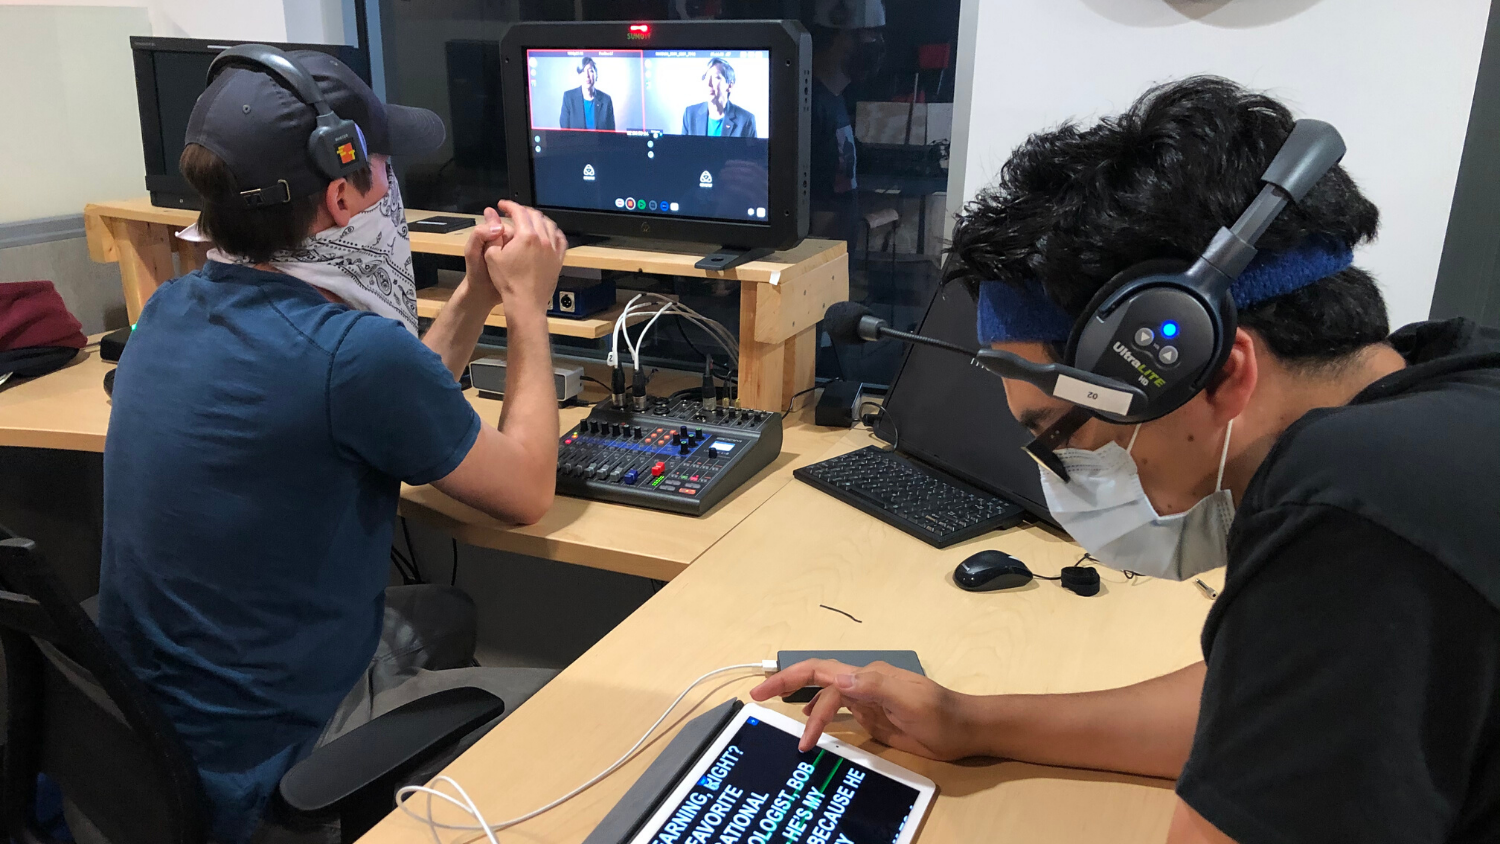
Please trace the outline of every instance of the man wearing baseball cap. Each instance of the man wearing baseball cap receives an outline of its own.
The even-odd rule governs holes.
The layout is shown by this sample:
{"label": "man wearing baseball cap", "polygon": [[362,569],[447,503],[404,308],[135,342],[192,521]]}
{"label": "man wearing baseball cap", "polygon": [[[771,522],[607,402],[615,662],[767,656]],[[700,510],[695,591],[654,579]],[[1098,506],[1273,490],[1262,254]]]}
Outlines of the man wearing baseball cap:
{"label": "man wearing baseball cap", "polygon": [[[540,519],[553,499],[558,421],[545,313],[560,269],[566,239],[537,211],[502,201],[472,232],[466,246],[466,276],[420,341],[408,234],[391,156],[429,154],[442,144],[445,128],[431,111],[383,104],[348,68],[321,52],[280,53],[256,44],[221,54],[189,123],[180,169],[204,200],[199,223],[182,236],[210,241],[207,266],[165,284],[147,301],[118,369],[105,460],[105,511],[99,625],[162,704],[196,760],[210,802],[214,841],[247,842],[264,821],[279,778],[311,749],[408,700],[453,685],[484,685],[514,709],[551,676],[540,670],[471,668],[476,629],[473,603],[461,590],[427,585],[385,589],[400,483],[428,484],[495,518],[524,523]],[[507,319],[510,379],[499,427],[481,421],[457,384],[490,311],[501,304]]]}

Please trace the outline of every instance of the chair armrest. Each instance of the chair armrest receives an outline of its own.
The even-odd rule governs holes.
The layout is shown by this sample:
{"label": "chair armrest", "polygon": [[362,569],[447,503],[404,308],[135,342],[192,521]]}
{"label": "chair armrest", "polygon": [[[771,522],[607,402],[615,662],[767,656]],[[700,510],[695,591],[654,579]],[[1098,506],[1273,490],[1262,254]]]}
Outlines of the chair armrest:
{"label": "chair armrest", "polygon": [[369,800],[382,801],[387,813],[394,805],[394,792],[400,780],[471,732],[504,712],[503,700],[479,688],[463,687],[440,691],[401,706],[319,748],[285,774],[278,785],[281,797],[292,809],[305,814],[341,813]]}

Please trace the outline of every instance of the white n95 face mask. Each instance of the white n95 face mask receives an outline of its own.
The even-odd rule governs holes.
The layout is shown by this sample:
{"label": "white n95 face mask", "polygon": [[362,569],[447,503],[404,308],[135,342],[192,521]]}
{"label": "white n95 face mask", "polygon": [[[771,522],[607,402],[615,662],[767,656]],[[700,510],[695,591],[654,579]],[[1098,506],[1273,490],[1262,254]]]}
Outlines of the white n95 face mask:
{"label": "white n95 face mask", "polygon": [[1226,431],[1214,492],[1182,514],[1158,516],[1142,486],[1131,453],[1139,425],[1125,449],[1112,442],[1097,450],[1061,449],[1056,452],[1072,479],[1065,483],[1046,469],[1040,469],[1042,486],[1049,509],[1061,526],[1096,559],[1111,568],[1179,581],[1227,564],[1227,538],[1235,510],[1231,492],[1221,487],[1232,425],[1232,419]]}

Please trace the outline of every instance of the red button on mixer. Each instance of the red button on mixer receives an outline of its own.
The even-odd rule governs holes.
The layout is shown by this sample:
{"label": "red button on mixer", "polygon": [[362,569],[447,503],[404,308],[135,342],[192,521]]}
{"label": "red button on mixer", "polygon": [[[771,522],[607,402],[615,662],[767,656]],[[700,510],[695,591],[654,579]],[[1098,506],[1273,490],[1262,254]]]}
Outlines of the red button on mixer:
{"label": "red button on mixer", "polygon": [[661,476],[664,472],[665,468],[665,462],[656,462],[651,469],[651,474],[655,477]]}

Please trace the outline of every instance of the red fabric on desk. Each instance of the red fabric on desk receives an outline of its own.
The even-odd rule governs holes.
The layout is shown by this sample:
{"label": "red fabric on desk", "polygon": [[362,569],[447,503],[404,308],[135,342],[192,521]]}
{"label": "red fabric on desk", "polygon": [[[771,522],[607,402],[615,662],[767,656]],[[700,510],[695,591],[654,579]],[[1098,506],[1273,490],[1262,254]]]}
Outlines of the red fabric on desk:
{"label": "red fabric on desk", "polygon": [[81,350],[87,343],[81,324],[67,309],[51,281],[0,283],[0,352],[36,347],[66,347]]}

